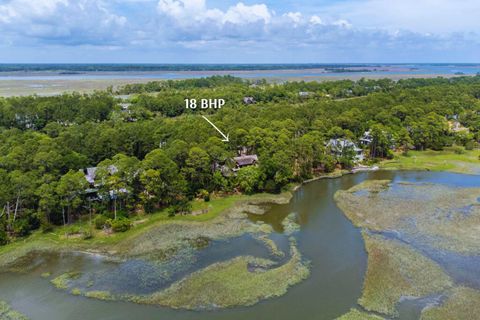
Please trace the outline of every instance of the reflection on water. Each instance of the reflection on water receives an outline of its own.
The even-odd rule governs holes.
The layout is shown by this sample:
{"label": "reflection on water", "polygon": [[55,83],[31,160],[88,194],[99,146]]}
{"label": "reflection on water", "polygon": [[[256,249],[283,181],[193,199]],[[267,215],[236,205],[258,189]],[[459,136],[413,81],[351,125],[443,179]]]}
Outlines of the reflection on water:
{"label": "reflection on water", "polygon": [[[274,205],[264,216],[250,216],[251,220],[264,222],[273,226],[276,232],[270,236],[283,252],[288,252],[288,241],[283,233],[282,221],[289,214],[295,211],[301,230],[295,235],[301,254],[311,262],[311,276],[305,281],[289,289],[288,293],[281,297],[264,301],[252,307],[196,312],[141,305],[125,302],[108,302],[69,295],[53,287],[48,280],[39,276],[44,272],[50,272],[54,275],[73,270],[82,270],[82,276],[75,285],[92,285],[99,290],[149,292],[170,283],[195,269],[240,255],[252,255],[274,259],[264,244],[249,235],[228,240],[209,243],[206,247],[191,254],[187,252],[183,257],[185,264],[159,265],[144,260],[122,261],[110,261],[98,256],[88,256],[78,253],[50,255],[41,254],[23,261],[30,265],[29,272],[22,274],[0,273],[0,299],[10,302],[13,307],[35,320],[76,319],[196,319],[222,320],[251,319],[302,319],[331,320],[353,308],[361,294],[367,259],[360,232],[346,219],[333,200],[334,193],[340,189],[348,189],[366,179],[392,179],[396,181],[440,183],[461,186],[479,186],[478,177],[446,173],[418,172],[380,172],[357,173],[337,179],[320,180],[306,185],[297,191],[289,205]],[[411,319],[418,308],[417,303],[407,301],[400,304],[401,319]],[[277,258],[278,263],[289,257]],[[164,272],[170,268],[172,272]]]}
{"label": "reflection on water", "polygon": [[176,281],[195,271],[206,267],[214,263],[231,259],[235,257],[248,255],[267,258],[275,261],[279,264],[284,262],[290,258],[287,238],[279,234],[271,239],[279,243],[279,248],[284,250],[285,254],[280,260],[277,256],[271,256],[267,248],[257,239],[248,234],[243,236],[233,238],[223,241],[212,241],[205,247],[197,250],[191,247],[185,247],[178,250],[172,258],[162,261],[158,261],[138,258],[121,261],[116,261],[103,256],[76,252],[72,253],[36,252],[28,255],[13,265],[12,269],[37,275],[48,274],[54,277],[73,272],[79,275],[68,281],[68,289],[78,289],[82,291],[106,291],[114,295],[135,295],[152,293],[166,288]]}

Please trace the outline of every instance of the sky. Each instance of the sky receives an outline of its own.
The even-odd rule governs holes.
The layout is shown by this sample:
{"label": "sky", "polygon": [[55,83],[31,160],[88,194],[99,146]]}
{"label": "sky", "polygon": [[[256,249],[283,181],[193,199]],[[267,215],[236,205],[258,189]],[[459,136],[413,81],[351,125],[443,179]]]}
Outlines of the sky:
{"label": "sky", "polygon": [[480,62],[480,0],[308,0],[301,1],[283,0],[41,0],[0,0],[0,63],[213,63],[363,63],[370,62],[393,63],[433,62]]}

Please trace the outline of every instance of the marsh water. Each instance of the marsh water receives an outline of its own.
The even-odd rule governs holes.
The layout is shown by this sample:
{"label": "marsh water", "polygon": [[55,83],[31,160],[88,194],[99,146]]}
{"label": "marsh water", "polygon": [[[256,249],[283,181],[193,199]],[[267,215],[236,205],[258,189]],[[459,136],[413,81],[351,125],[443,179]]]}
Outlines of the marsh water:
{"label": "marsh water", "polygon": [[124,79],[148,79],[169,80],[207,77],[215,75],[228,75],[248,79],[265,78],[269,79],[302,78],[343,78],[352,76],[365,77],[387,77],[396,76],[409,77],[431,75],[474,75],[480,73],[480,65],[476,64],[395,64],[329,65],[319,65],[314,67],[302,65],[279,66],[276,69],[274,65],[254,65],[250,66],[232,65],[217,66],[213,65],[198,65],[192,70],[186,72],[185,65],[171,66],[168,71],[153,65],[136,65],[131,68],[127,65],[113,65],[114,71],[104,71],[111,70],[112,65],[84,65],[49,65],[32,65],[25,65],[21,68],[13,71],[0,64],[0,81],[7,80],[101,80]]}
{"label": "marsh water", "polygon": [[[156,273],[155,268],[139,261],[118,262],[106,260],[99,256],[77,253],[31,255],[24,261],[25,269],[23,273],[0,273],[0,299],[8,302],[14,308],[34,320],[77,319],[205,319],[213,320],[260,319],[302,319],[331,320],[349,311],[360,297],[367,263],[367,257],[360,231],[349,222],[335,204],[333,196],[337,190],[347,189],[367,179],[390,179],[397,181],[441,183],[461,187],[480,186],[480,177],[448,173],[418,172],[394,172],[376,171],[344,176],[340,178],[320,180],[305,185],[298,189],[290,203],[286,205],[273,205],[264,216],[250,216],[253,221],[260,220],[273,226],[275,232],[271,237],[283,250],[289,245],[282,233],[282,220],[289,214],[295,211],[301,230],[295,234],[300,252],[311,264],[311,274],[308,279],[293,287],[282,297],[266,300],[253,306],[213,311],[189,311],[142,305],[126,302],[108,302],[72,295],[54,287],[49,280],[41,277],[43,271],[58,274],[72,270],[87,272],[102,279],[99,289],[118,290],[133,286],[132,282],[144,284],[135,288],[141,293],[169,285],[171,279],[166,275]],[[165,269],[174,268],[178,277],[217,261],[221,261],[245,254],[263,257],[268,256],[268,250],[249,235],[224,241],[208,242],[198,249],[191,261],[191,265],[179,267],[166,265]],[[417,319],[422,305],[421,301],[405,301],[399,304],[400,319]]]}

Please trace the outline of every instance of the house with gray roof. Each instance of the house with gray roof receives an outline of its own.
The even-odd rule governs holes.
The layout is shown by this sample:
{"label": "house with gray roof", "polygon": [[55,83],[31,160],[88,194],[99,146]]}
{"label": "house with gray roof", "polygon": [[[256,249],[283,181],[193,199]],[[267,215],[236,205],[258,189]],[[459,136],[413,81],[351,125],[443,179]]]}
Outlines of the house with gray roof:
{"label": "house with gray roof", "polygon": [[351,148],[353,151],[355,155],[354,157],[354,161],[359,162],[363,161],[364,159],[364,153],[363,149],[359,148],[355,143],[350,140],[346,139],[342,138],[344,139],[330,139],[328,143],[327,142],[327,147],[330,148],[332,154],[336,156],[336,157],[340,157],[343,155],[347,148]]}

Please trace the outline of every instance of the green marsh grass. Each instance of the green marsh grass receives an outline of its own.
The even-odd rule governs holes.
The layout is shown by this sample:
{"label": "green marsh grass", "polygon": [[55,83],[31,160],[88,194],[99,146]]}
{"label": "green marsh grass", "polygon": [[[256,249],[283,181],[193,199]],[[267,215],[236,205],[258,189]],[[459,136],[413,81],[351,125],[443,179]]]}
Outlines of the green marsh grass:
{"label": "green marsh grass", "polygon": [[450,288],[453,284],[448,275],[433,261],[425,257],[408,246],[398,241],[390,240],[378,235],[375,236],[364,233],[363,235],[368,255],[368,265],[363,288],[362,296],[359,300],[359,304],[363,306],[366,310],[378,312],[387,315],[397,315],[395,307],[402,296],[421,297],[441,292],[446,289]]}
{"label": "green marsh grass", "polygon": [[408,156],[397,154],[393,160],[389,160],[383,161],[380,165],[381,169],[394,170],[421,170],[442,171],[446,171],[469,174],[480,174],[480,150],[466,151],[462,154],[457,154],[452,150],[447,148],[443,151],[435,151],[431,150],[423,151],[409,151]]}
{"label": "green marsh grass", "polygon": [[139,303],[154,304],[176,308],[195,310],[202,309],[211,309],[253,305],[261,300],[285,294],[290,286],[297,284],[309,276],[309,265],[303,261],[300,253],[292,239],[291,244],[291,259],[281,266],[276,266],[274,261],[247,256],[238,257],[227,261],[213,264],[203,269],[193,273],[164,290],[160,292],[145,296],[130,297],[130,300]]}
{"label": "green marsh grass", "polygon": [[28,320],[28,318],[24,315],[19,312],[12,309],[6,302],[2,301],[0,301],[0,319],[5,320]]}
{"label": "green marsh grass", "polygon": [[[166,209],[158,212],[134,218],[133,222],[138,221],[142,222],[137,224],[128,231],[123,233],[106,234],[99,230],[92,230],[93,237],[87,240],[77,237],[65,237],[66,230],[70,230],[71,226],[55,228],[52,232],[44,233],[40,231],[35,231],[28,237],[19,239],[5,246],[0,246],[0,268],[7,266],[19,258],[24,256],[33,251],[89,251],[110,254],[122,249],[123,244],[135,241],[136,238],[149,231],[156,228],[173,223],[187,223],[192,222],[197,223],[210,222],[233,208],[238,208],[239,210],[246,205],[269,203],[288,203],[291,197],[291,192],[288,191],[278,195],[272,194],[242,195],[236,195],[214,198],[210,202],[198,201],[193,201],[192,206],[193,211],[208,209],[207,213],[199,215],[178,215],[174,217],[170,217]],[[85,220],[74,223],[77,228],[86,230],[90,228],[89,220]]]}
{"label": "green marsh grass", "polygon": [[360,310],[355,309],[351,309],[350,312],[336,319],[337,320],[382,320],[385,319],[379,316],[359,311]]}
{"label": "green marsh grass", "polygon": [[424,309],[421,316],[421,320],[441,320],[464,319],[479,319],[480,315],[480,291],[464,287],[456,287],[452,292],[448,298],[439,306],[434,306]]}

